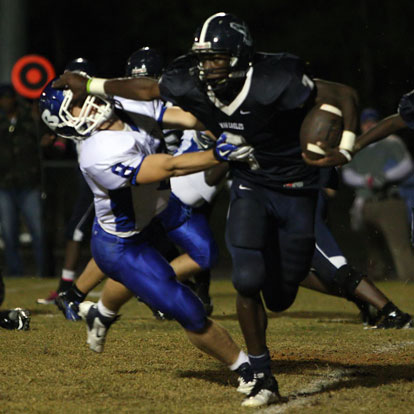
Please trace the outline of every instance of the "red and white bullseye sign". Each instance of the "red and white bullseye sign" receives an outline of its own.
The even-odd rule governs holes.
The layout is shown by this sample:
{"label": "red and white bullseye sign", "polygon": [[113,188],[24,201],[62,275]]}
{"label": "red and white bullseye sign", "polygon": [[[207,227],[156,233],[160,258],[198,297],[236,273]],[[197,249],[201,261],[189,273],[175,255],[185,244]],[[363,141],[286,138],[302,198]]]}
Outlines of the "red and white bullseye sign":
{"label": "red and white bullseye sign", "polygon": [[37,99],[48,82],[55,77],[55,71],[53,66],[48,59],[42,56],[33,54],[24,56],[18,60],[12,68],[11,77],[12,83],[16,91],[21,95],[27,98],[33,99]]}

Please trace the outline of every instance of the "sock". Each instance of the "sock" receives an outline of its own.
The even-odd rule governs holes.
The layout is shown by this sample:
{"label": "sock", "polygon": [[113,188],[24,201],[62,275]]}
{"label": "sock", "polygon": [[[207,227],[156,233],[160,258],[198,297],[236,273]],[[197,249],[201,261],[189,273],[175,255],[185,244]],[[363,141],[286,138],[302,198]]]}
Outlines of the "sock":
{"label": "sock", "polygon": [[248,355],[250,362],[252,368],[255,373],[262,373],[270,375],[271,374],[271,370],[270,363],[271,362],[270,355],[268,350],[267,348],[265,353],[260,355],[252,355],[250,354]]}
{"label": "sock", "polygon": [[111,310],[104,306],[100,298],[97,305],[98,311],[104,318],[113,319],[117,314],[118,313]]}
{"label": "sock", "polygon": [[240,351],[240,352],[237,359],[233,364],[229,366],[229,369],[232,371],[236,371],[241,365],[245,363],[249,363],[249,359],[246,353],[242,351]]}
{"label": "sock", "polygon": [[380,311],[383,316],[387,316],[394,312],[398,313],[401,312],[390,300]]}
{"label": "sock", "polygon": [[79,303],[83,302],[87,295],[79,290],[76,285],[77,284],[73,284],[70,288],[70,289],[67,290],[66,297],[69,302],[75,302]]}
{"label": "sock", "polygon": [[75,279],[75,272],[74,270],[62,269],[61,279],[67,282],[73,282]]}

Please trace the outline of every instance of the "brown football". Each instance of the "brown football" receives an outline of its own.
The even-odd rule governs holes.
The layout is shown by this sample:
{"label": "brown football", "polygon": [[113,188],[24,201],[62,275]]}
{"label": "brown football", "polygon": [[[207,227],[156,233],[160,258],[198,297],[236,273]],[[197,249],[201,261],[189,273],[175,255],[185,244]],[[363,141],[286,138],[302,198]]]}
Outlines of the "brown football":
{"label": "brown football", "polygon": [[319,104],[308,112],[301,126],[300,134],[300,138],[302,150],[310,159],[318,159],[322,157],[324,152],[321,148],[316,145],[317,142],[322,142],[329,148],[337,147],[340,141],[343,129],[343,121],[341,111],[337,108],[331,105],[325,104]]}

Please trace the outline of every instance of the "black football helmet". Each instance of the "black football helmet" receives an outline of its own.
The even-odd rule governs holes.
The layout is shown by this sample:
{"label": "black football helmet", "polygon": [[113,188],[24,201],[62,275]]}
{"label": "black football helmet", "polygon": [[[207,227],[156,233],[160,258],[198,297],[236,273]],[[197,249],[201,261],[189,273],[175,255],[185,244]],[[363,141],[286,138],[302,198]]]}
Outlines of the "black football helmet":
{"label": "black football helmet", "polygon": [[74,59],[67,64],[65,68],[65,71],[70,71],[74,72],[91,77],[94,76],[95,72],[95,68],[93,64],[88,60],[85,58],[80,57],[75,59]]}
{"label": "black football helmet", "polygon": [[[191,51],[198,59],[197,71],[199,79],[203,83],[211,90],[215,91],[220,91],[233,80],[239,80],[244,78],[251,64],[253,53],[253,41],[248,28],[244,21],[233,15],[228,13],[221,12],[210,16],[195,33],[194,40]],[[204,69],[203,60],[214,55],[227,55],[229,58],[229,66],[224,74],[222,69]],[[220,74],[224,75],[219,77],[210,75]]]}
{"label": "black football helmet", "polygon": [[128,58],[125,70],[125,75],[129,77],[149,77],[158,79],[161,75],[163,71],[164,67],[164,61],[160,53],[156,50],[152,48],[148,47],[144,47],[131,54],[132,55]]}

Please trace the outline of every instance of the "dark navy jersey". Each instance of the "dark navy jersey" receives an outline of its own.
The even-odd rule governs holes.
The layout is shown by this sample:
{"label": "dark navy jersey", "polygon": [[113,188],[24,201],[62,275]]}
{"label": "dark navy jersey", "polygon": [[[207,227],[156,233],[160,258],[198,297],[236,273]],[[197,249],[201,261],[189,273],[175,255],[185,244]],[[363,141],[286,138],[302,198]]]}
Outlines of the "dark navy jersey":
{"label": "dark navy jersey", "polygon": [[409,128],[414,129],[414,90],[402,96],[402,98],[399,103],[398,110],[398,112],[402,118]]}
{"label": "dark navy jersey", "polygon": [[243,136],[249,144],[255,148],[254,154],[261,167],[257,170],[251,170],[246,163],[231,163],[233,177],[269,187],[301,188],[318,187],[319,169],[307,165],[302,159],[299,135],[300,127],[309,106],[313,101],[315,93],[315,86],[311,79],[306,75],[303,62],[295,56],[288,54],[273,54],[257,53],[252,66],[248,72],[243,87],[233,101],[226,105],[207,93],[192,70],[195,62],[188,56],[180,57],[170,65],[164,73],[159,84],[162,97],[196,116],[202,123],[218,137],[222,132],[227,131]]}
{"label": "dark navy jersey", "polygon": [[320,168],[320,187],[323,188],[328,188],[330,189],[337,190],[339,186],[339,175],[338,171],[336,167],[323,167],[325,168]]}

